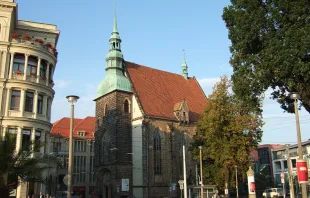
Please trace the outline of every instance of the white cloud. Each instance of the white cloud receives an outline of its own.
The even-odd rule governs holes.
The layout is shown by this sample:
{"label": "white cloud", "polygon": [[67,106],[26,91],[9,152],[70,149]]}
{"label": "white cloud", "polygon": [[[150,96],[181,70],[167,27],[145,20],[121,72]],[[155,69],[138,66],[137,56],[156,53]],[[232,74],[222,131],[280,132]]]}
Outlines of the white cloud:
{"label": "white cloud", "polygon": [[69,82],[64,80],[55,80],[55,88],[66,88],[69,84]]}
{"label": "white cloud", "polygon": [[221,78],[201,78],[203,79],[198,79],[198,81],[200,85],[204,91],[206,95],[208,95],[212,93],[212,90],[214,86],[220,79]]}

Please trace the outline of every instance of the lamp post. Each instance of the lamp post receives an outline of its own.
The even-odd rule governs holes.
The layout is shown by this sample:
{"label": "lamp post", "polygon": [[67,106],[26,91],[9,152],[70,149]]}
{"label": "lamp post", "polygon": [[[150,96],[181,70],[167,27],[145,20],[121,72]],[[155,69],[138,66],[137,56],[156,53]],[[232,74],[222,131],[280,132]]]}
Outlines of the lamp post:
{"label": "lamp post", "polygon": [[202,146],[199,146],[200,154],[200,179],[201,193],[201,198],[205,197],[204,196],[203,185],[203,180],[202,165]]}
{"label": "lamp post", "polygon": [[[301,137],[300,126],[298,110],[297,101],[300,97],[301,96],[297,93],[292,93],[290,96],[290,98],[294,100],[294,106],[296,122],[297,135],[298,145],[298,152],[299,160],[303,160],[302,144]],[[301,185],[302,189],[302,198],[307,198],[307,194],[306,183],[302,183]]]}
{"label": "lamp post", "polygon": [[71,103],[71,107],[70,124],[70,129],[69,146],[69,155],[68,172],[68,182],[67,197],[70,198],[71,198],[72,192],[72,176],[73,158],[73,140],[74,116],[74,104],[79,98],[78,96],[70,95],[65,98],[67,98],[69,103]]}
{"label": "lamp post", "polygon": [[235,170],[236,174],[235,172],[236,176],[236,198],[240,197],[239,196],[238,191],[238,168],[237,170],[238,166],[236,164],[235,166]]}

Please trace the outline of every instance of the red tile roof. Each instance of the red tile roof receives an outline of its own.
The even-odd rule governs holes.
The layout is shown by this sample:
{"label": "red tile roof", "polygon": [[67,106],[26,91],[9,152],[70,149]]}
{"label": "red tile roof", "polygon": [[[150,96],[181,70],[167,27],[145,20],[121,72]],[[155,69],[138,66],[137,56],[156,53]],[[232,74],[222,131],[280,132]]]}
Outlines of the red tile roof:
{"label": "red tile roof", "polygon": [[144,66],[129,62],[126,62],[126,67],[128,71],[134,89],[144,112],[146,116],[168,119],[173,120],[177,120],[173,113],[173,109],[175,104],[179,103],[185,100],[188,106],[190,113],[189,112],[190,121],[198,121],[199,117],[203,112],[207,101],[206,97],[199,84],[195,78],[186,79],[181,75],[159,70]]}
{"label": "red tile roof", "polygon": [[258,148],[263,148],[268,147],[270,149],[276,149],[285,147],[285,145],[281,144],[262,144],[264,145],[259,145]]}
{"label": "red tile roof", "polygon": [[[95,124],[96,118],[94,117],[86,117],[85,119],[81,119],[75,118],[74,121],[74,132],[73,137],[80,138],[93,139],[94,137],[93,133],[95,132]],[[69,138],[70,132],[70,118],[65,117],[53,123],[53,127],[52,127],[50,135],[53,136],[58,136],[58,134],[63,137],[65,137]],[[84,137],[78,136],[78,132],[86,132],[85,136]]]}

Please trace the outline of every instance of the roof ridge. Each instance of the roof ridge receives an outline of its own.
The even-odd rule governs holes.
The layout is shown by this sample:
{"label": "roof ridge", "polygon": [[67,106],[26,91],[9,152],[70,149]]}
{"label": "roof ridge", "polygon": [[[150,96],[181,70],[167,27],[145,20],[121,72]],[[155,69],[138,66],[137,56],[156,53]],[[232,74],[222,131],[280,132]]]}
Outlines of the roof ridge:
{"label": "roof ridge", "polygon": [[[150,69],[155,70],[162,72],[171,74],[179,76],[183,78],[185,78],[180,74],[179,74],[171,72],[158,69],[150,67],[151,66],[147,66],[132,62],[128,61],[125,61],[125,62],[137,65],[141,67],[145,67]],[[188,81],[190,79],[192,79],[192,77],[188,77]]]}
{"label": "roof ridge", "polygon": [[73,131],[74,133],[77,128],[79,126],[84,122],[87,117],[83,119],[82,118],[81,122],[74,127]]}
{"label": "roof ridge", "polygon": [[51,131],[52,131],[54,127],[60,123],[65,117],[62,118],[54,122],[52,126]]}
{"label": "roof ridge", "polygon": [[207,98],[207,97],[201,86],[195,76],[193,76],[192,79],[194,79],[194,80],[199,87],[201,91],[205,97],[206,100]]}

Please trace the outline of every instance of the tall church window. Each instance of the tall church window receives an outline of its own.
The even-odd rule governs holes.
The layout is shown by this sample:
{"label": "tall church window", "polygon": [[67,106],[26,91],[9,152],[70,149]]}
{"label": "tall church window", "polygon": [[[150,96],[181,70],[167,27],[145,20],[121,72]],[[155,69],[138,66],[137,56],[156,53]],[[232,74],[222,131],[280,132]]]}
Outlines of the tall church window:
{"label": "tall church window", "polygon": [[128,100],[125,100],[124,103],[124,111],[125,113],[129,113],[129,104]]}
{"label": "tall church window", "polygon": [[153,138],[154,157],[154,171],[155,175],[161,175],[162,171],[161,160],[161,140],[159,132],[156,132]]}
{"label": "tall church window", "polygon": [[104,116],[106,116],[108,112],[108,105],[106,104],[104,108]]}

